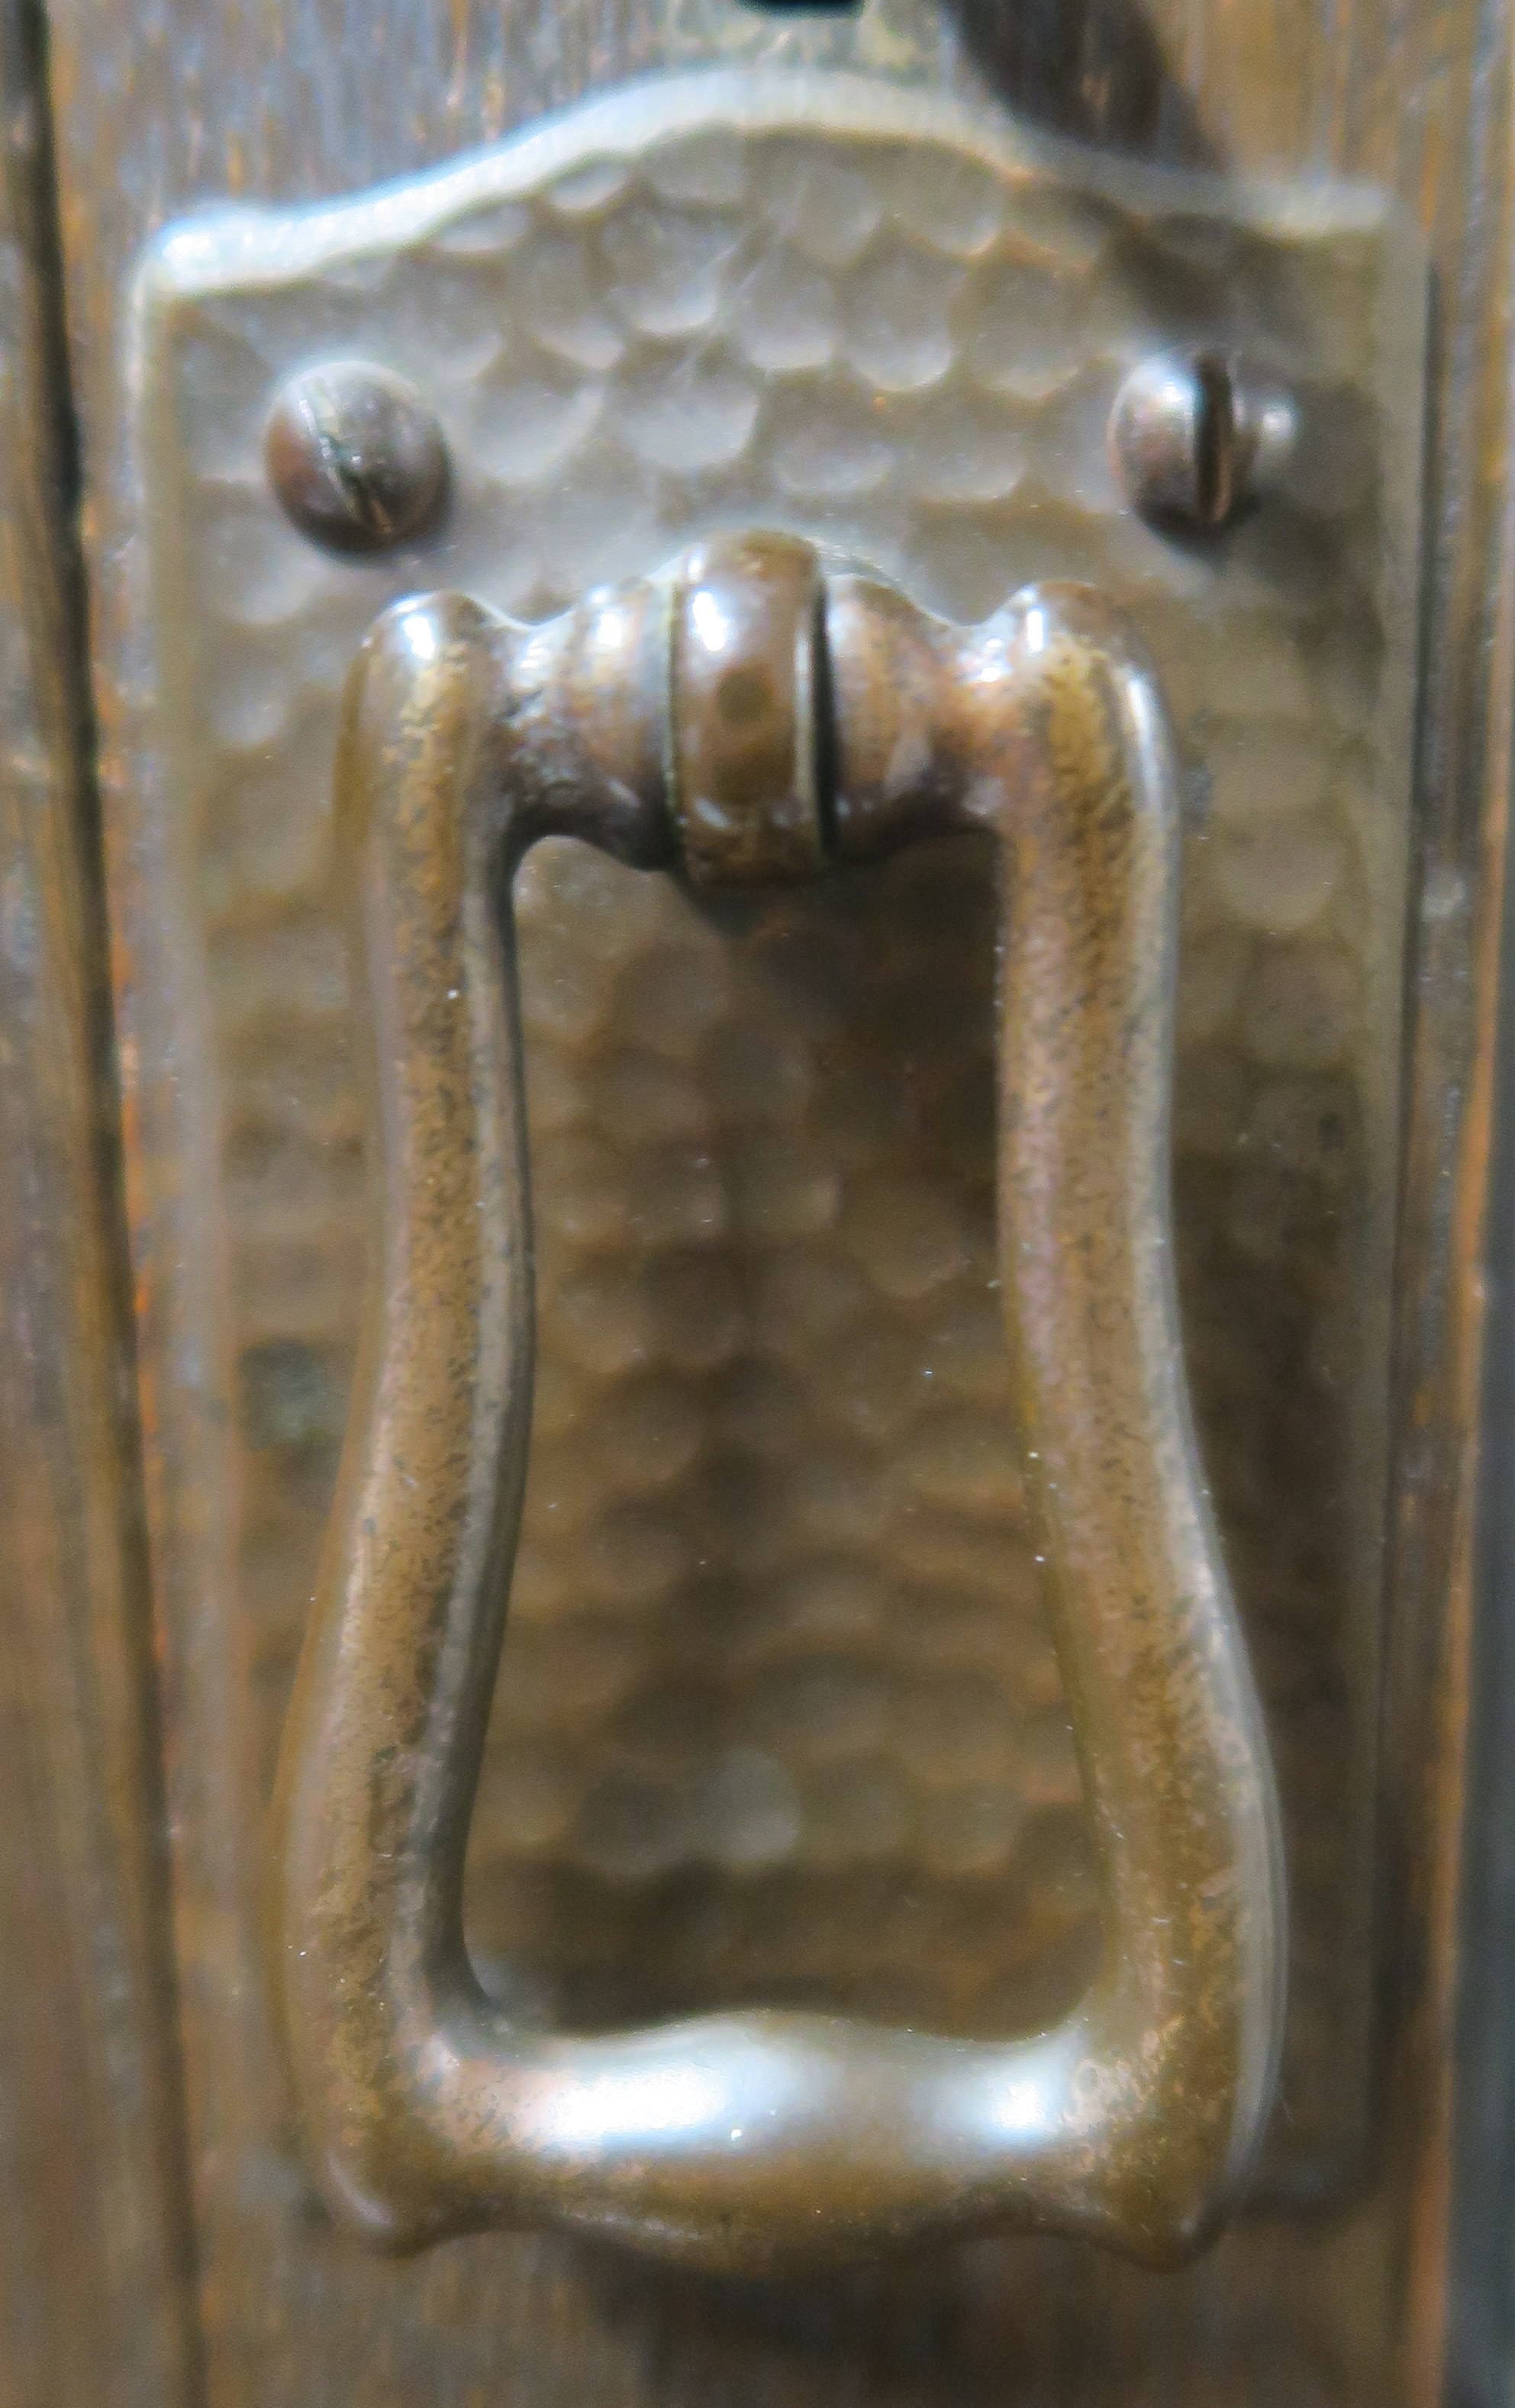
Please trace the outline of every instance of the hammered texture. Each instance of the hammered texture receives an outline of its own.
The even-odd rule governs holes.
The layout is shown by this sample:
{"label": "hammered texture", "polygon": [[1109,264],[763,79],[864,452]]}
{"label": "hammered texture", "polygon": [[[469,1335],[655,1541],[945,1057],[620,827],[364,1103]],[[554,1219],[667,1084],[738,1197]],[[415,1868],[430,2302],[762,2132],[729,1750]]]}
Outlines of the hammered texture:
{"label": "hammered texture", "polygon": [[[1405,825],[1386,598],[1398,568],[1376,385],[1383,229],[1354,204],[1280,232],[1220,221],[1159,183],[1140,208],[957,133],[743,122],[664,134],[652,107],[566,171],[479,203],[475,187],[393,252],[332,258],[311,275],[200,280],[185,252],[149,287],[149,347],[173,435],[153,467],[159,595],[188,637],[167,679],[175,803],[190,843],[218,1079],[227,1302],[239,1362],[240,1593],[269,1769],[333,1477],[360,1303],[363,1195],[328,800],[339,689],[364,627],[395,593],[452,584],[533,617],[728,525],[783,524],[879,566],[932,609],[976,620],[1032,577],[1089,577],[1133,612],[1156,654],[1190,768],[1176,1147],[1186,1338],[1203,1440],[1271,1726],[1289,1825],[1294,1941],[1281,2158],[1321,2179],[1361,2103]],[[527,1508],[469,1868],[469,1930],[490,1980],[522,2010],[583,2027],[729,2000],[805,2001],[979,2032],[1033,2025],[1077,1993],[1097,1945],[1079,1784],[1022,1519],[992,1263],[994,895],[990,854],[967,838],[778,899],[714,906],[560,841],[540,847],[517,880],[538,1231],[540,1357]],[[1240,343],[1302,393],[1308,438],[1282,499],[1205,551],[1166,542],[1123,509],[1103,445],[1111,394],[1146,351],[1196,336]],[[348,354],[411,377],[440,414],[453,453],[454,511],[442,536],[382,564],[330,559],[288,528],[263,483],[259,439],[270,396],[296,365]]]}

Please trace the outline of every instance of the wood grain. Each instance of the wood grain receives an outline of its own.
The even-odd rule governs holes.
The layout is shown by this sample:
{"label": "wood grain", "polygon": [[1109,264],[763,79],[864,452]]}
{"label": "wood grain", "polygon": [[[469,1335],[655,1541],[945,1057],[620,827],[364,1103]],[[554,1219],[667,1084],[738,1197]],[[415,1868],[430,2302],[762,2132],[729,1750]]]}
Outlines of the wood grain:
{"label": "wood grain", "polygon": [[[361,2260],[316,2222],[269,2140],[276,2088],[250,1967],[225,1929],[225,1905],[255,1878],[257,1834],[245,1829],[244,1683],[219,1605],[236,1574],[224,1444],[231,1403],[199,1349],[220,1309],[213,1268],[196,1292],[151,1278],[216,1216],[208,1130],[180,1098],[205,1095],[193,968],[162,939],[184,870],[153,814],[152,763],[133,751],[135,469],[123,446],[123,305],[132,254],[166,216],[224,193],[285,198],[362,185],[489,137],[551,106],[721,37],[784,55],[834,56],[837,31],[764,25],[710,0],[674,7],[666,34],[641,0],[429,8],[413,0],[171,0],[104,20],[88,0],[53,0],[54,76],[71,333],[80,398],[117,993],[127,1056],[170,1063],[171,1075],[130,1092],[142,1163],[166,1166],[131,1197],[142,1289],[143,1384],[180,1954],[190,1973],[184,2024],[206,2258],[203,2298],[216,2408],[244,2401],[613,2402],[1021,2401],[1055,2391],[1060,2401],[1433,2402],[1442,2368],[1451,2018],[1481,1303],[1479,1281],[1512,659],[1509,460],[1510,104],[1508,20],[1500,0],[1455,0],[1406,12],[1388,0],[1165,0],[1146,18],[1118,0],[1011,10],[961,0],[921,38],[939,80],[994,88],[1038,121],[1151,157],[1250,173],[1357,172],[1392,186],[1426,229],[1437,272],[1439,343],[1432,436],[1433,539],[1421,738],[1422,827],[1401,1274],[1400,1465],[1390,1640],[1384,1951],[1385,2071],[1376,2177],[1351,2210],[1307,2225],[1255,2219],[1193,2275],[1158,2282],[1038,2243],[801,2290],[698,2284],[538,2241],[462,2243],[407,2268]],[[233,2218],[216,2166],[234,2159],[243,2189]],[[170,1375],[195,1412],[157,1420]]]}
{"label": "wood grain", "polygon": [[8,3],[0,13],[0,1535],[7,1570],[6,1645],[0,1659],[0,1911],[8,1967],[0,1993],[0,2399],[22,2408],[91,2398],[117,2408],[180,2408],[192,2390],[195,2335],[156,1739],[152,1710],[119,1141],[75,537],[68,518],[69,434],[40,55],[32,11]]}

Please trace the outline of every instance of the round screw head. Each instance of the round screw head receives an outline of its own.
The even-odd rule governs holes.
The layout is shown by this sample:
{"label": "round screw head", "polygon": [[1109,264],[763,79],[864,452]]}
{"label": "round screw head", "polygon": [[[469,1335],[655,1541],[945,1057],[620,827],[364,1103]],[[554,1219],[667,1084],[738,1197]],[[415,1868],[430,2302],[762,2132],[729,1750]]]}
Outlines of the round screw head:
{"label": "round screw head", "polygon": [[1123,381],[1112,408],[1108,430],[1112,460],[1132,505],[1147,518],[1208,533],[1219,529],[1278,479],[1295,445],[1296,414],[1292,398],[1278,386],[1244,376],[1234,360],[1223,352],[1198,351],[1161,353],[1141,363]]}
{"label": "round screw head", "polygon": [[423,531],[438,515],[445,494],[448,467],[445,444],[436,416],[416,390],[400,377],[369,362],[339,361],[301,371],[281,388],[269,414],[266,434],[266,462],[270,482],[288,517],[302,533],[334,549],[353,552],[382,552]]}

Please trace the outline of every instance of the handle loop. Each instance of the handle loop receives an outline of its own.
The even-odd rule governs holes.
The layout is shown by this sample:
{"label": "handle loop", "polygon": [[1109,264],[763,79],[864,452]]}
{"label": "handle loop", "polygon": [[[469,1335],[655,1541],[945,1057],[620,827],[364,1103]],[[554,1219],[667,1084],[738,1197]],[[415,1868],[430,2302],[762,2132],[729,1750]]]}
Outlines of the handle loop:
{"label": "handle loop", "polygon": [[[353,896],[355,984],[366,1044],[376,1265],[336,1502],[280,1763],[275,1955],[283,2028],[313,2170],[331,2206],[376,2242],[401,2248],[485,2226],[571,2225],[714,2268],[750,2272],[991,2228],[1082,2234],[1159,2265],[1200,2246],[1237,2191],[1269,2110],[1281,2034],[1285,1905],[1272,1770],[1190,1423],[1171,1254],[1168,1139],[1179,833],[1170,744],[1155,682],[1115,611],[1084,588],[1032,587],[977,629],[933,621],[886,584],[821,571],[791,538],[742,537],[534,629],[448,594],[399,604],[372,629],[350,680],[338,787],[339,839]],[[1069,2018],[1032,2039],[973,2042],[820,2015],[755,2010],[580,2040],[519,2029],[481,1991],[463,1945],[461,1878],[522,1501],[532,1382],[531,1230],[510,881],[523,849],[550,829],[711,882],[806,875],[950,826],[991,829],[1003,855],[998,1246],[1030,1500],[1093,1828],[1104,1916],[1101,1970]]]}

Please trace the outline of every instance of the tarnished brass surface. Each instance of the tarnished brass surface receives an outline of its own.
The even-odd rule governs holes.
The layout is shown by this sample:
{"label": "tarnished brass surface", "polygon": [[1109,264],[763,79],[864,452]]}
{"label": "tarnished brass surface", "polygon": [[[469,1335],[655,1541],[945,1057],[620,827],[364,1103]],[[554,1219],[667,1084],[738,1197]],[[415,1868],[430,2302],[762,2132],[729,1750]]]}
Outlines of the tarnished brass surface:
{"label": "tarnished brass surface", "polygon": [[[526,1484],[533,1326],[527,1133],[510,886],[526,844],[566,824],[634,866],[667,859],[671,816],[638,776],[645,731],[607,762],[582,752],[553,666],[608,654],[613,695],[627,625],[656,624],[644,595],[610,595],[543,631],[515,625],[456,595],[400,603],[370,635],[353,677],[337,799],[367,1049],[376,1227],[369,1303],[348,1442],[281,1760],[276,1961],[300,2117],[331,2207],[392,2245],[499,2223],[569,2222],[721,2268],[751,2271],[921,2237],[1002,2228],[1081,2234],[1168,2263],[1206,2240],[1254,2157],[1272,2100],[1283,2022],[1283,1869],[1272,1770],[1190,1429],[1171,1256],[1169,1136],[1179,849],[1175,761],[1155,683],[1107,607],[1080,587],[1032,587],[974,631],[924,622],[870,582],[844,579],[822,637],[815,555],[793,540],[743,537],[706,548],[672,579],[667,707],[675,819],[706,881],[789,873],[795,797],[812,789],[815,853],[833,819],[856,829],[884,795],[908,834],[914,792],[942,827],[988,831],[1005,856],[999,1088],[999,1253],[1028,1498],[1090,1807],[1105,1926],[1100,1970],[1080,2006],[1038,2038],[971,2042],[823,2016],[753,2011],[594,2039],[547,2037],[487,1997],[463,1942],[463,1866]],[[795,743],[834,681],[836,726]],[[719,804],[717,843],[689,788]]]}
{"label": "tarnished brass surface", "polygon": [[[287,2318],[277,2381],[343,2388],[354,2348],[392,2371],[448,2360],[459,2396],[530,2345],[508,2282],[564,2282],[554,2331],[599,2332],[576,2253],[491,2239],[375,2272],[308,2210],[261,1978],[265,1801],[326,1515],[359,1317],[363,1181],[329,801],[339,681],[367,624],[392,595],[444,583],[531,621],[736,523],[825,536],[952,620],[975,621],[1023,579],[1077,573],[1114,595],[1156,655],[1186,767],[1175,1147],[1185,1344],[1208,1470],[1274,1741],[1291,1848],[1291,2017],[1268,2178],[1339,2186],[1365,2111],[1372,1789],[1407,766],[1418,265],[1371,195],[1262,194],[1089,164],[940,96],[778,73],[631,91],[373,203],[234,218],[175,234],[142,289],[139,414],[156,640],[129,820],[163,850],[144,865],[139,1092],[173,1108],[133,1127],[163,1497],[166,1641],[196,1704],[173,1759],[183,1953],[217,2329],[257,2331],[270,2286]],[[993,1237],[994,882],[987,838],[919,843],[845,879],[713,899],[551,837],[515,881],[540,1298],[536,1406],[521,1551],[469,1858],[466,1929],[490,1989],[553,2028],[582,2032],[765,2001],[981,2037],[1037,2029],[1080,1996],[1099,1945],[1092,1860],[1016,1457]],[[1302,395],[1309,470],[1205,552],[1162,541],[1124,507],[1105,457],[1109,406],[1141,358],[1223,327]],[[347,354],[385,360],[438,408],[455,472],[451,519],[432,542],[378,562],[336,561],[289,530],[261,470],[266,411],[300,364]],[[1287,2293],[1302,2365],[1336,2278],[1291,2228],[1248,2222],[1191,2280],[1156,2286],[1052,2243],[994,2256],[992,2364],[1022,2335],[1125,2368],[1152,2329],[1238,2334]],[[932,302],[908,348],[871,307],[891,278]],[[650,2343],[645,2385],[712,2394],[736,2372],[671,2374]],[[252,2397],[274,2379],[248,2343]]]}
{"label": "tarnished brass surface", "polygon": [[1134,507],[1160,523],[1214,533],[1240,509],[1277,485],[1299,434],[1296,412],[1288,392],[1250,378],[1241,363],[1203,348],[1185,352],[1159,354],[1133,369],[1116,397],[1108,428],[1112,461]]}
{"label": "tarnished brass surface", "polygon": [[814,552],[792,538],[748,538],[715,542],[687,560],[675,592],[671,633],[672,800],[684,865],[697,886],[770,885],[811,876],[823,866],[826,849],[819,754],[827,701],[814,692],[820,591]]}
{"label": "tarnished brass surface", "polygon": [[[1443,1902],[1454,1885],[1489,949],[1508,780],[1508,11],[1451,0],[1166,0],[1049,13],[868,0],[865,27],[702,0],[176,0],[137,11],[51,7],[114,918],[130,1077],[137,1239],[206,2330],[215,2399],[387,2408],[397,2400],[1164,2408],[1435,2399],[1445,2014],[1456,1978]],[[286,592],[251,643],[267,710],[252,751],[220,738],[183,767],[143,732],[158,698],[141,681],[149,531],[125,339],[129,266],[143,238],[185,209],[235,194],[288,211],[456,156],[586,93],[742,41],[751,55],[870,64],[1177,165],[1209,160],[1231,178],[1364,175],[1424,226],[1437,263],[1438,337],[1394,1426],[1404,1433],[1388,1607],[1390,1797],[1398,1801],[1378,1864],[1384,2062],[1371,2181],[1324,2215],[1254,2214],[1190,2275],[1160,2285],[1069,2244],[1010,2243],[795,2297],[610,2268],[592,2249],[498,2237],[370,2261],[310,2214],[266,2046],[255,1875],[272,1745],[330,1493],[328,1431],[345,1405],[357,1217],[344,988],[328,938],[327,796],[346,573]],[[528,1613],[520,1579],[469,1877],[469,1931],[580,2016],[887,1989],[968,2028],[1003,2028],[1082,1946],[1080,1840],[1055,1676],[1030,1605],[997,1653],[968,1611],[951,1615],[924,1541],[962,1570],[981,1526],[968,1502],[931,1503],[951,1461],[942,1426],[992,1423],[1002,1374],[952,1338],[978,1328],[980,1164],[950,1147],[938,1062],[987,1060],[993,910],[972,843],[902,854],[863,880],[793,890],[753,922],[702,913],[665,881],[554,841],[531,857],[521,899],[544,1381]],[[1291,2071],[1276,2143],[1335,2157],[1324,2119],[1351,2118],[1364,1952],[1360,1749],[1371,1718],[1359,1545],[1378,1458],[1364,1411],[1382,1378],[1350,1298],[1389,1294],[1378,1232],[1395,1170],[1379,1119],[1350,1114],[1335,1151],[1306,1152],[1279,1096],[1324,1087],[1356,1107],[1395,1052],[1399,1006],[1371,976],[1335,1065],[1280,1066],[1277,990],[1250,982],[1293,939],[1259,932],[1252,881],[1210,873],[1261,801],[1289,733],[1328,752],[1343,729],[1325,637],[1342,609],[1366,640],[1386,607],[1371,505],[1341,509],[1362,584],[1315,554],[1316,602],[1286,582],[1298,518],[1261,574],[1255,523],[1191,595],[1162,569],[1120,595],[1159,653],[1177,726],[1231,781],[1185,840],[1179,1197],[1186,1335],[1207,1459],[1281,1767],[1294,1871]],[[598,1533],[634,1513],[710,1528],[707,1457],[637,1507],[624,1501],[655,1379],[725,1440],[755,1341],[769,1405],[739,1424],[752,1478],[794,1512],[792,1571],[610,1614]],[[240,528],[250,567],[263,522],[231,425],[176,378],[185,523],[198,531],[163,592],[201,715],[246,663],[240,596],[218,566]],[[303,282],[306,358],[416,328],[411,370],[442,396],[469,469],[459,530],[493,486],[476,481],[459,354],[423,353],[422,321],[397,265],[387,283]],[[929,1185],[965,1267],[914,1303],[875,1294],[851,1246],[878,1181]],[[810,1570],[799,1509],[840,1514],[866,1493],[873,1442],[847,1415],[875,1312],[890,1322],[900,1378],[878,1377],[858,1409],[905,1413],[876,1530]],[[200,318],[256,420],[300,339],[266,291]],[[755,1206],[776,1201],[753,1057],[777,1064],[784,1154],[818,1217],[828,1181],[833,1219],[812,1239],[757,1235]],[[1392,633],[1376,684],[1363,788],[1399,827],[1398,759],[1379,712],[1412,680]],[[643,1238],[680,1145],[709,1158],[691,1256]],[[1330,959],[1375,959],[1390,912],[1353,878],[1313,925]],[[962,617],[997,599],[937,586],[939,552],[914,501],[898,561],[911,590]],[[469,585],[517,611],[556,609],[599,570],[522,600],[449,557],[397,569],[397,581]],[[1363,461],[1379,459],[1386,360],[1344,339],[1342,371],[1364,400]],[[1289,277],[1322,297],[1321,213],[1275,221]],[[699,1270],[713,1312],[703,1369],[677,1356],[676,1289]],[[697,479],[679,477],[648,564],[710,530]],[[656,1083],[688,1137],[640,1142],[612,1107]],[[1030,490],[1002,516],[1003,592],[1056,554],[1026,561]],[[1181,271],[1143,282],[1161,340],[1188,340]],[[1340,794],[1295,808],[1352,849],[1374,823]],[[771,972],[800,935],[829,974],[805,985]],[[1075,510],[1103,580],[1118,521]],[[1202,1020],[1217,962],[1239,974],[1231,1010]],[[580,1433],[576,1491],[544,1412]],[[1014,1526],[1007,1470],[974,1492]],[[902,1108],[855,1141],[877,1083]],[[1333,249],[1349,296],[1366,254]]]}
{"label": "tarnished brass surface", "polygon": [[294,525],[310,537],[346,553],[389,550],[424,530],[446,499],[446,451],[434,417],[406,381],[362,361],[339,361],[304,370],[290,380],[274,403],[266,430],[265,455],[269,482]]}

